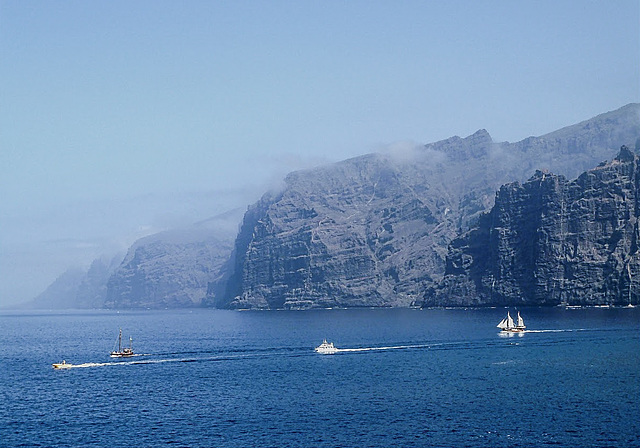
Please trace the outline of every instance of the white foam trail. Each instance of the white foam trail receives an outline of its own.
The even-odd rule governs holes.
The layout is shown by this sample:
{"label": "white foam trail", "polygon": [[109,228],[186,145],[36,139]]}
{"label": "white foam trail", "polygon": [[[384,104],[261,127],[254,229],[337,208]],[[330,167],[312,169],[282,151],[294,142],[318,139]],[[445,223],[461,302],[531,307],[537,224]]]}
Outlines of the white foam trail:
{"label": "white foam trail", "polygon": [[215,358],[184,358],[162,359],[153,360],[137,361],[125,361],[113,362],[93,363],[71,364],[67,364],[63,369],[74,368],[83,368],[94,367],[115,366],[137,365],[146,364],[155,364],[171,362],[191,362],[209,360],[215,360],[221,358]]}
{"label": "white foam trail", "polygon": [[566,332],[589,331],[587,330],[589,329],[580,328],[582,329],[552,329],[532,330],[524,330],[524,333],[545,333]]}
{"label": "white foam trail", "polygon": [[337,350],[339,352],[359,352],[370,351],[393,350],[400,349],[423,348],[429,348],[432,346],[422,344],[424,345],[409,345],[397,346],[377,347],[355,348],[340,349],[339,347]]}
{"label": "white foam trail", "polygon": [[80,368],[97,367],[111,365],[117,365],[120,363],[83,363],[81,364],[65,364],[64,367],[58,368],[61,370],[63,369]]}
{"label": "white foam trail", "polygon": [[491,364],[493,365],[509,365],[514,364],[517,362],[513,360],[509,360],[507,361],[495,362]]}
{"label": "white foam trail", "polygon": [[[55,370],[64,370],[74,368],[104,367],[109,366],[127,366],[134,365],[155,364],[177,362],[187,362],[210,361],[214,361],[223,360],[244,358],[256,356],[268,356],[264,354],[248,353],[250,354],[224,355],[207,357],[175,358],[153,359],[123,361],[101,362],[102,363],[91,362],[79,364],[72,364],[68,363],[61,367],[60,367]],[[279,355],[279,353],[274,353],[273,356]]]}

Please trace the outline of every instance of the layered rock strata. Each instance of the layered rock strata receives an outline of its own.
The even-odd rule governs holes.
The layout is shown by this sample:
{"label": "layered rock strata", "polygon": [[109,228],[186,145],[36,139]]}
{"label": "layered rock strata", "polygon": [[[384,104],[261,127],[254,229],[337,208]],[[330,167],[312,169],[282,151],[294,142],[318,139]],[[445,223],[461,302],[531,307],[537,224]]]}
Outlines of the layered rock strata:
{"label": "layered rock strata", "polygon": [[452,239],[475,223],[493,204],[496,191],[502,184],[516,180],[523,181],[532,175],[536,168],[543,168],[572,177],[615,154],[614,148],[634,141],[640,133],[639,105],[630,105],[621,109],[541,137],[532,137],[517,143],[495,143],[484,129],[464,139],[456,137],[400,153],[371,154],[312,170],[292,173],[285,180],[285,187],[280,191],[267,194],[247,212],[237,239],[225,283],[209,301],[220,307],[273,309],[286,308],[384,306],[405,306],[422,302],[424,296],[445,274],[447,248]]}

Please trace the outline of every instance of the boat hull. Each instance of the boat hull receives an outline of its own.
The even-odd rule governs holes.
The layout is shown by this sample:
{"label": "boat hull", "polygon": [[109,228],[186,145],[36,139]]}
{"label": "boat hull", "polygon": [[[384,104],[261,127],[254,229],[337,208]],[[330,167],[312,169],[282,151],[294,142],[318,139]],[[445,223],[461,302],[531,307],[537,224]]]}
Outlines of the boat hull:
{"label": "boat hull", "polygon": [[129,338],[130,343],[129,347],[122,347],[122,330],[120,329],[117,341],[113,351],[110,352],[110,357],[114,358],[129,357],[134,356],[134,352],[132,346],[132,337]]}
{"label": "boat hull", "polygon": [[338,349],[335,348],[331,349],[324,349],[316,348],[315,351],[320,354],[333,354],[337,353]]}
{"label": "boat hull", "polygon": [[129,353],[115,352],[111,352],[110,355],[110,357],[114,358],[118,358],[133,357],[134,355],[134,353]]}
{"label": "boat hull", "polygon": [[61,363],[56,363],[52,364],[53,368],[56,369],[69,369],[73,366],[70,364],[68,364],[65,362]]}

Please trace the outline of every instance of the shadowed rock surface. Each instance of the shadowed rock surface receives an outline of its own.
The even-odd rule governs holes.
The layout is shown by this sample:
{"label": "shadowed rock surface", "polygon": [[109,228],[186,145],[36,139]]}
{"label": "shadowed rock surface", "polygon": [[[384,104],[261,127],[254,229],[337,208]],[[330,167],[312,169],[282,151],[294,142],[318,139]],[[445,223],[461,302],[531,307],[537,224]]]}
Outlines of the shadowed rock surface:
{"label": "shadowed rock surface", "polygon": [[503,186],[497,194],[495,205],[491,212],[481,218],[477,226],[451,243],[444,280],[426,294],[424,306],[457,305],[637,305],[640,294],[640,255],[638,251],[640,206],[640,165],[638,156],[624,146],[614,160],[586,172],[570,183],[565,177],[538,171],[530,180],[520,186],[518,182]]}

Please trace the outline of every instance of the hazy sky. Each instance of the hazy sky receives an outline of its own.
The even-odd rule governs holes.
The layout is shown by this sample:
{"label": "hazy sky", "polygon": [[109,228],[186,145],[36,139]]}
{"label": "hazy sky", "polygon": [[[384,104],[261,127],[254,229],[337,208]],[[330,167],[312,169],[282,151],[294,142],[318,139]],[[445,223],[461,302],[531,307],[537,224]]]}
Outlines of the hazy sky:
{"label": "hazy sky", "polygon": [[397,142],[427,143],[486,128],[496,141],[516,141],[555,130],[640,100],[640,4],[637,0],[469,1],[330,1],[38,1],[0,0],[0,305],[30,299],[70,266],[86,266],[95,256],[125,248],[138,237],[176,225],[198,221],[253,201],[290,171],[379,150]]}

